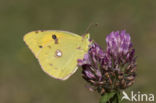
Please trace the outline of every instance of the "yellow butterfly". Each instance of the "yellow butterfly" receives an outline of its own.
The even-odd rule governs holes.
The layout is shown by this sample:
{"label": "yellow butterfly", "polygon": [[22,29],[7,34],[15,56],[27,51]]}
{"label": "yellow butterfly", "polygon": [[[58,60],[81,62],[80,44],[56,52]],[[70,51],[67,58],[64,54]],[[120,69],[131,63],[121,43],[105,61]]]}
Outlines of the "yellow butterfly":
{"label": "yellow butterfly", "polygon": [[64,80],[68,79],[77,69],[77,60],[79,59],[83,59],[84,55],[88,52],[89,46],[91,43],[89,40],[89,34],[83,35],[85,36],[80,36],[76,34],[70,32],[55,30],[45,30],[47,31],[37,30],[39,31],[35,31],[28,33],[24,36],[24,40],[35,56],[38,60],[44,72],[53,77],[57,79]]}

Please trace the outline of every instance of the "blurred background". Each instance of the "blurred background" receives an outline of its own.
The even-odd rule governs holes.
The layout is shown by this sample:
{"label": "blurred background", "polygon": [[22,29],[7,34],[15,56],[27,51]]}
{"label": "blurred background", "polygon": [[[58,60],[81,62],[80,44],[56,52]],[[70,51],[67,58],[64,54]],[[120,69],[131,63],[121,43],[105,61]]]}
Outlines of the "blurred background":
{"label": "blurred background", "polygon": [[66,81],[59,81],[51,78],[42,71],[37,61],[29,49],[28,49],[23,41],[23,36],[28,32],[35,30],[61,30],[70,31],[79,34],[83,34],[90,23],[98,23],[98,27],[92,27],[89,31],[92,38],[104,48],[106,47],[105,40],[106,35],[112,31],[125,29],[129,32],[132,38],[133,43],[136,49],[137,61],[137,76],[136,83],[126,91],[139,91],[142,93],[151,93],[156,94],[156,62],[156,1],[152,0],[99,0],[92,2],[89,0],[0,0],[0,103],[98,103],[99,98],[98,94],[93,92],[89,92],[85,85],[87,84],[81,77],[81,70],[79,70],[70,78]]}

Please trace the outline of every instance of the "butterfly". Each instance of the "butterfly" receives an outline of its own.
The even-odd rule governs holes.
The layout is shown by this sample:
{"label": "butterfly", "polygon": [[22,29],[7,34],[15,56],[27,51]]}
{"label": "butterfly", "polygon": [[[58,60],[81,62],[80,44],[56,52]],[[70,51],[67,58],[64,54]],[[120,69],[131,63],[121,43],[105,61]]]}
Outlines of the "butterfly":
{"label": "butterfly", "polygon": [[84,55],[88,52],[89,48],[90,43],[91,45],[90,39],[90,35],[91,34],[87,33],[84,35],[80,36],[80,35],[65,31],[55,30],[36,30],[38,31],[33,31],[28,33],[24,35],[24,40],[27,45],[32,52],[38,60],[41,67],[43,71],[53,78],[61,80],[65,80],[69,78],[73,73],[75,73],[78,67],[77,64],[77,60],[79,59],[83,59]]}

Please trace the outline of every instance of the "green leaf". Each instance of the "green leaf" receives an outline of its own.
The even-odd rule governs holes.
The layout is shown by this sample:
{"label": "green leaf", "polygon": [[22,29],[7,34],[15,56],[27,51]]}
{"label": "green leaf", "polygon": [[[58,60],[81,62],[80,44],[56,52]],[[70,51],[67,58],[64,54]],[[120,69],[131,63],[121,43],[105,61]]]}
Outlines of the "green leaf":
{"label": "green leaf", "polygon": [[118,99],[118,103],[123,103],[123,101],[121,101],[121,97],[122,99],[121,94],[120,92],[117,93]]}
{"label": "green leaf", "polygon": [[101,97],[100,102],[98,103],[106,103],[116,94],[113,92],[109,93],[107,93],[102,96]]}
{"label": "green leaf", "polygon": [[121,101],[121,95],[120,91],[115,91],[113,92],[104,94],[106,95],[101,96],[100,102],[98,103],[123,103],[123,101]]}

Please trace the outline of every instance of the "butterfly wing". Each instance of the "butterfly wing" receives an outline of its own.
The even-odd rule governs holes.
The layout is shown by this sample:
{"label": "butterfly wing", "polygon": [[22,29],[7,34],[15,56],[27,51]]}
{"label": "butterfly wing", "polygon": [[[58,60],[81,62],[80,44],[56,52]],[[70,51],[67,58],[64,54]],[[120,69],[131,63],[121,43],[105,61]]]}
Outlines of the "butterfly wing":
{"label": "butterfly wing", "polygon": [[[48,31],[37,31],[31,32],[27,34],[24,36],[24,40],[30,49],[31,49],[35,56],[38,60],[44,72],[45,72],[49,75],[57,79],[65,80],[73,74],[77,69],[77,60],[79,59],[83,59],[85,53],[86,54],[88,52],[89,44],[90,44],[89,39],[89,34],[83,37],[73,33],[62,31],[54,31],[50,30]],[[51,36],[55,35],[57,39],[57,41]]]}

